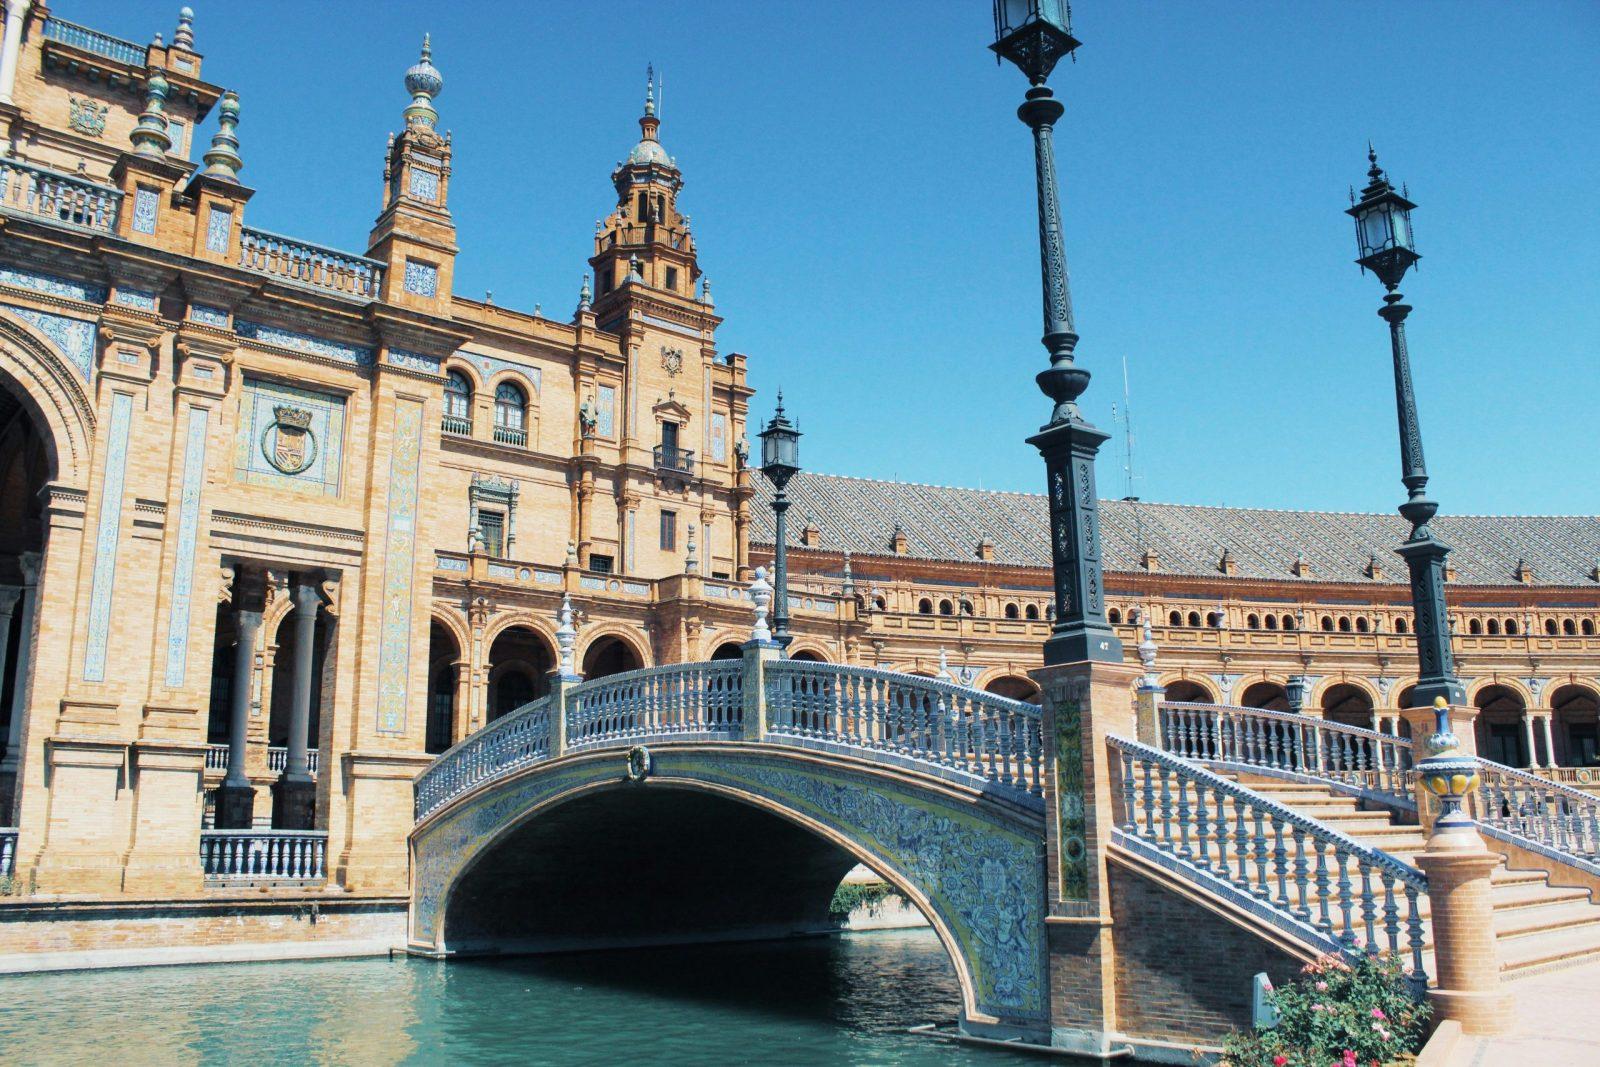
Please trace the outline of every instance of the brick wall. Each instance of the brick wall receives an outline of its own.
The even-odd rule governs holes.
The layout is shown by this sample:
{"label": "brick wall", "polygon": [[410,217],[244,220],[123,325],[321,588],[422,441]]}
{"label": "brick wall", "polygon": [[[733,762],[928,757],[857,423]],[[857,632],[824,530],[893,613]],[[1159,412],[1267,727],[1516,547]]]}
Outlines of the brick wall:
{"label": "brick wall", "polygon": [[1130,1036],[1160,1040],[1217,1044],[1230,1029],[1248,1027],[1251,1022],[1251,978],[1264,970],[1276,985],[1298,973],[1301,961],[1205,908],[1114,862],[1109,869],[1117,951],[1115,976],[1120,1030]]}

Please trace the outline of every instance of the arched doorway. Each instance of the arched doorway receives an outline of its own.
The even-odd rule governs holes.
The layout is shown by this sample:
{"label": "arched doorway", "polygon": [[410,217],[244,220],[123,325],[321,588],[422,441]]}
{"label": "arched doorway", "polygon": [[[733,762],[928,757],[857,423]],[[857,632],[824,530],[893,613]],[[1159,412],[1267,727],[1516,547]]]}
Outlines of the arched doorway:
{"label": "arched doorway", "polygon": [[609,676],[641,668],[643,664],[631,645],[620,637],[606,636],[598,639],[591,644],[584,654],[582,672],[586,680]]}
{"label": "arched doorway", "polygon": [[1178,680],[1166,687],[1165,700],[1172,703],[1190,703],[1213,704],[1214,700],[1211,693],[1198,683],[1187,680]]}
{"label": "arched doorway", "polygon": [[810,662],[826,662],[821,655],[809,650],[801,650],[791,654],[788,658],[795,661]]}
{"label": "arched doorway", "polygon": [[[268,729],[268,748],[284,748],[288,747],[294,697],[295,667],[300,630],[296,617],[299,608],[292,608],[278,623],[274,641],[275,647]],[[310,714],[308,722],[307,745],[310,750],[318,747],[330,624],[329,617],[317,610],[312,641]]]}
{"label": "arched doorway", "polygon": [[1474,698],[1474,704],[1479,710],[1476,731],[1479,754],[1484,758],[1513,767],[1527,767],[1529,758],[1523,725],[1524,703],[1519,694],[1507,686],[1495,684],[1483,687]]}
{"label": "arched doorway", "polygon": [[429,651],[429,681],[426,738],[426,751],[433,754],[442,753],[451,746],[455,734],[456,700],[460,654],[459,646],[454,636],[446,626],[436,620],[430,624]]}
{"label": "arched doorway", "polygon": [[1347,683],[1340,683],[1329,687],[1322,696],[1322,710],[1324,719],[1346,725],[1370,729],[1373,722],[1373,703],[1366,691],[1358,686]]}
{"label": "arched doorway", "polygon": [[1567,685],[1554,690],[1549,702],[1554,714],[1552,734],[1556,748],[1556,763],[1561,766],[1591,767],[1600,765],[1600,702],[1593,691],[1578,685]]}
{"label": "arched doorway", "polygon": [[1041,701],[1042,694],[1039,686],[1030,679],[1012,675],[996,677],[984,686],[985,691],[1004,697],[1038,705]]}
{"label": "arched doorway", "polygon": [[554,668],[554,656],[549,646],[537,632],[526,626],[512,626],[501,632],[491,645],[489,659],[487,718],[492,721],[546,694],[549,686],[547,674]]}
{"label": "arched doorway", "polygon": [[1286,688],[1275,682],[1262,681],[1252,684],[1245,689],[1240,699],[1240,703],[1243,707],[1284,712],[1291,711]]}
{"label": "arched doorway", "polygon": [[0,821],[12,823],[12,803],[20,753],[13,750],[20,740],[22,701],[16,698],[19,689],[25,691],[31,651],[25,629],[35,613],[37,566],[44,549],[46,534],[40,493],[53,476],[51,452],[31,412],[10,392],[0,387]]}
{"label": "arched doorway", "polygon": [[713,661],[741,659],[743,655],[742,649],[738,644],[731,642],[725,642],[716,648],[711,657]]}

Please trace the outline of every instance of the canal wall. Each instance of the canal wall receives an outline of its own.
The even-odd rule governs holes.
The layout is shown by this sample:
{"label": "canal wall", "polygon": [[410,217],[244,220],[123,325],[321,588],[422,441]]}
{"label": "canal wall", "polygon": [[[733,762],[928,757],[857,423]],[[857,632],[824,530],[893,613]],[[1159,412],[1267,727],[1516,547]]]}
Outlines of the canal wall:
{"label": "canal wall", "polygon": [[308,899],[302,894],[293,898],[256,896],[216,900],[149,900],[136,903],[32,900],[0,902],[0,974],[102,968],[386,955],[405,946],[406,898]]}

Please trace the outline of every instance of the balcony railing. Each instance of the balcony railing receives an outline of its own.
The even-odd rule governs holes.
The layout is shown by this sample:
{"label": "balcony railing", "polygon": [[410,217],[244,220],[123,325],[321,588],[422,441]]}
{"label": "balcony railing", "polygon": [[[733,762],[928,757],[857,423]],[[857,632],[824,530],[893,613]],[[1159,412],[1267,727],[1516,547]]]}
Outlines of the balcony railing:
{"label": "balcony railing", "polygon": [[15,856],[18,833],[18,829],[14,827],[0,827],[0,877],[10,877],[14,874],[15,866]]}
{"label": "balcony railing", "polygon": [[320,882],[326,879],[325,867],[327,831],[254,830],[205,830],[201,832],[200,852],[203,874],[207,881],[226,883],[255,882]]}
{"label": "balcony railing", "polygon": [[44,35],[46,39],[55,41],[141,69],[145,66],[147,51],[145,46],[110,36],[84,26],[54,18],[45,20]]}
{"label": "balcony railing", "polygon": [[114,232],[123,195],[118,189],[9,158],[0,160],[0,206],[9,211],[39,217],[76,227],[107,233]]}
{"label": "balcony railing", "polygon": [[692,476],[694,470],[694,451],[666,445],[657,445],[653,450],[655,468],[659,470]]}
{"label": "balcony railing", "polygon": [[446,414],[442,418],[442,428],[445,433],[457,436],[470,437],[472,428],[471,419],[454,415]]}
{"label": "balcony railing", "polygon": [[517,447],[526,447],[527,439],[527,433],[525,429],[518,427],[496,425],[493,429],[493,438],[496,442]]}
{"label": "balcony railing", "polygon": [[[226,771],[229,760],[229,746],[225,744],[210,744],[207,749],[205,764],[206,769]],[[268,748],[268,770],[276,772],[284,771],[287,763],[287,747],[273,746]],[[320,762],[320,751],[316,749],[308,749],[307,756],[309,769],[312,774],[318,773]]]}
{"label": "balcony railing", "polygon": [[240,241],[240,263],[245,268],[298,283],[355,297],[373,299],[380,293],[385,265],[381,262],[257,229],[242,227]]}

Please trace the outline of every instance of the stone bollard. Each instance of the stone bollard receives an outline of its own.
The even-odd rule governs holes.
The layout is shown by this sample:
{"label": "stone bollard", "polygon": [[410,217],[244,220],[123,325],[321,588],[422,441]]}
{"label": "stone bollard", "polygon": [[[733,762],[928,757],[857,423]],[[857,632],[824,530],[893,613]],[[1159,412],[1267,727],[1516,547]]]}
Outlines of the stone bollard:
{"label": "stone bollard", "polygon": [[1144,617],[1142,637],[1137,649],[1144,673],[1135,689],[1135,713],[1136,741],[1158,748],[1162,747],[1160,724],[1160,706],[1165,697],[1165,689],[1159,684],[1156,666],[1157,646],[1154,641],[1149,617],[1147,612]]}
{"label": "stone bollard", "polygon": [[574,652],[577,633],[573,620],[573,611],[569,595],[564,595],[557,617],[559,625],[556,634],[558,646],[558,667],[548,675],[550,700],[548,706],[550,728],[548,749],[550,758],[556,758],[565,754],[568,747],[568,695],[571,689],[583,680],[576,671]]}
{"label": "stone bollard", "polygon": [[767,582],[765,568],[758,568],[748,590],[755,610],[755,620],[750,640],[743,644],[742,701],[742,740],[756,742],[765,741],[767,734],[766,665],[780,657],[783,647],[774,640],[767,623],[768,607],[772,599],[772,586]]}
{"label": "stone bollard", "polygon": [[1435,700],[1436,730],[1425,742],[1429,756],[1417,764],[1417,780],[1440,804],[1424,851],[1415,860],[1428,879],[1435,964],[1435,986],[1428,995],[1434,1010],[1433,1025],[1454,1019],[1467,1034],[1487,1035],[1507,1032],[1513,1019],[1514,996],[1502,987],[1493,920],[1490,877],[1502,859],[1487,848],[1463,805],[1480,784],[1477,757],[1463,752],[1458,739],[1450,730],[1448,705],[1442,697]]}

